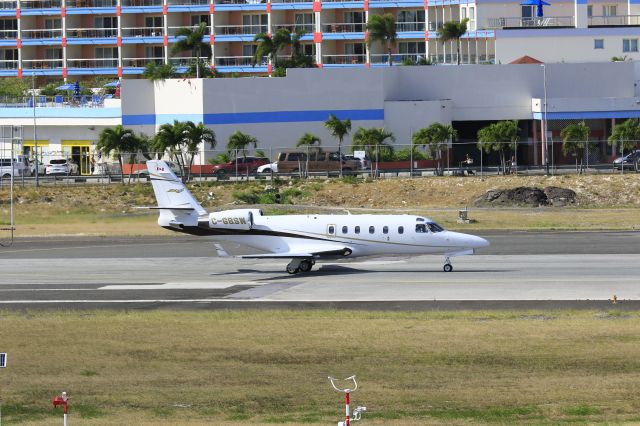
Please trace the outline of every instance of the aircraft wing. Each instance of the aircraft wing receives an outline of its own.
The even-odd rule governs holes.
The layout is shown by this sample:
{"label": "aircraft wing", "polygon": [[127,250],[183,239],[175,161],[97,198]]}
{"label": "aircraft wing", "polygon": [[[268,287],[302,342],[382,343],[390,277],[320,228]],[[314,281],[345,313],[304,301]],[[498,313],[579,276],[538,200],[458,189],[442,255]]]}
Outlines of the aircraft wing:
{"label": "aircraft wing", "polygon": [[332,257],[345,257],[350,255],[352,251],[349,247],[339,246],[329,247],[324,245],[313,249],[313,247],[304,247],[306,250],[297,250],[279,253],[272,253],[243,255],[239,257],[249,259],[254,258],[258,259],[283,258],[304,258],[308,259],[311,258]]}

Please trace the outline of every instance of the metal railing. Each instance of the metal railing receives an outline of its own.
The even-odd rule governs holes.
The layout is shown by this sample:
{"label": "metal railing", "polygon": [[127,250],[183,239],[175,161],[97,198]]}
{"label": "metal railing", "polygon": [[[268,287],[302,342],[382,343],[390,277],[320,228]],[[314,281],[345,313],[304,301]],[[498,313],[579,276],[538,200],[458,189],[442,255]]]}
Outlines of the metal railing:
{"label": "metal railing", "polygon": [[22,39],[39,39],[58,38],[62,38],[62,29],[37,29],[33,30],[22,30],[21,35]]}
{"label": "metal railing", "polygon": [[163,3],[162,0],[122,0],[121,5],[124,7],[141,7],[158,6],[162,6]]}
{"label": "metal railing", "polygon": [[9,69],[18,69],[18,61],[16,60],[0,60],[0,69],[8,70]]}
{"label": "metal railing", "polygon": [[101,58],[99,59],[67,59],[67,64],[68,68],[114,68],[118,66],[118,58]]}
{"label": "metal railing", "polygon": [[[401,64],[405,62],[419,63],[426,58],[426,53],[392,53],[391,57],[392,61],[392,64]],[[388,54],[371,54],[371,64],[377,64],[388,63]]]}
{"label": "metal railing", "polygon": [[171,6],[175,5],[176,6],[190,6],[207,5],[209,4],[209,0],[168,0],[168,5]]}
{"label": "metal railing", "polygon": [[272,3],[311,3],[314,1],[312,0],[272,0]]}
{"label": "metal railing", "polygon": [[[176,32],[182,28],[189,28],[193,30],[199,27],[197,26],[183,26],[181,27],[168,27],[167,31],[169,36],[175,36]],[[209,25],[207,26],[205,30],[205,35],[209,35],[211,30]]]}
{"label": "metal railing", "polygon": [[126,28],[122,28],[121,32],[123,37],[144,37],[159,36],[163,36],[163,27],[128,27]]}
{"label": "metal railing", "polygon": [[[215,66],[252,66],[253,56],[230,56],[226,57],[215,57]],[[268,61],[267,57],[263,57],[263,60],[257,64],[258,66],[262,65],[266,65]]]}
{"label": "metal railing", "polygon": [[169,58],[169,60],[170,65],[181,67],[182,66],[189,66],[196,63],[198,60],[202,63],[206,64],[207,62],[207,57],[199,57],[201,58],[193,57],[173,57]]}
{"label": "metal railing", "polygon": [[535,28],[558,27],[573,27],[573,16],[561,16],[555,17],[551,16],[549,17],[534,17],[528,18],[510,17],[490,18],[488,21],[488,28],[492,29],[495,28]]}
{"label": "metal railing", "polygon": [[17,7],[17,1],[13,0],[0,0],[0,9],[4,10],[9,9],[16,9]]}
{"label": "metal railing", "polygon": [[614,16],[593,16],[589,17],[588,25],[591,26],[640,26],[640,15],[616,15]]}
{"label": "metal railing", "polygon": [[276,24],[272,25],[274,32],[280,29],[286,29],[293,33],[299,30],[310,34],[314,32],[315,24],[310,23],[308,24]]}
{"label": "metal railing", "polygon": [[61,0],[21,0],[20,5],[21,9],[40,9],[61,8]]}
{"label": "metal railing", "polygon": [[117,3],[117,0],[65,0],[66,7],[71,8],[101,8],[116,7]]}
{"label": "metal railing", "polygon": [[164,62],[164,58],[152,57],[145,58],[123,58],[122,61],[123,67],[128,68],[142,68],[146,67],[150,63],[154,63],[157,65],[162,65]]}
{"label": "metal railing", "polygon": [[22,61],[23,69],[50,69],[63,68],[63,59],[26,59]]}
{"label": "metal railing", "polygon": [[71,28],[67,29],[66,38],[112,38],[117,37],[118,32],[116,28]]}
{"label": "metal railing", "polygon": [[[35,108],[68,107],[104,107],[103,102],[106,95],[102,95],[86,96],[88,95],[74,96],[56,95],[52,96],[38,95],[35,98]],[[19,98],[5,97],[0,97],[0,107],[5,108],[34,108],[33,97],[23,97]]]}
{"label": "metal railing", "polygon": [[249,35],[253,35],[261,33],[266,33],[268,29],[268,25],[227,25],[221,26],[215,25],[214,30],[216,35],[241,35],[245,34]]}
{"label": "metal railing", "polygon": [[17,37],[18,31],[16,30],[0,30],[0,39],[16,39]]}
{"label": "metal railing", "polygon": [[399,32],[407,32],[424,31],[425,29],[425,23],[423,22],[397,22],[396,25],[396,31]]}
{"label": "metal railing", "polygon": [[266,3],[266,0],[215,0],[215,4],[255,4]]}
{"label": "metal railing", "polygon": [[363,21],[362,23],[324,23],[321,25],[323,33],[361,33],[365,31],[366,25]]}
{"label": "metal railing", "polygon": [[366,55],[362,54],[342,54],[338,55],[322,55],[322,64],[332,65],[337,64],[341,65],[352,64],[364,64],[366,61]]}

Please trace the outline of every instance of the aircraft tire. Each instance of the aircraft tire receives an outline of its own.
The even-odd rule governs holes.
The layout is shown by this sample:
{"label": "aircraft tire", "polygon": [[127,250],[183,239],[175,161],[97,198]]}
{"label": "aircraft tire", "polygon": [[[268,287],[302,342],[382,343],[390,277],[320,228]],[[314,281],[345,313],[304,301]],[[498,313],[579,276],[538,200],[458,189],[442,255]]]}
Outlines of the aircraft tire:
{"label": "aircraft tire", "polygon": [[444,272],[451,272],[453,269],[452,265],[450,264],[445,264],[443,268]]}
{"label": "aircraft tire", "polygon": [[296,274],[300,271],[299,270],[298,268],[293,268],[292,266],[288,265],[287,264],[286,271],[290,274]]}
{"label": "aircraft tire", "polygon": [[310,261],[305,260],[300,263],[299,268],[300,272],[301,272],[305,273],[310,271],[312,269],[312,265]]}

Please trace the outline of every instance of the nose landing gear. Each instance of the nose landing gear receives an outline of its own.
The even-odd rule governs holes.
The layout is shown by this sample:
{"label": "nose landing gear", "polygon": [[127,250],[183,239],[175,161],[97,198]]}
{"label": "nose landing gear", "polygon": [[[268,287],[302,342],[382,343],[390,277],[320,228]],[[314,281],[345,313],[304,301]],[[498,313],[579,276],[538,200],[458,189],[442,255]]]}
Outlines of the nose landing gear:
{"label": "nose landing gear", "polygon": [[450,272],[454,269],[453,268],[450,261],[449,257],[446,257],[445,260],[445,264],[443,267],[444,272]]}
{"label": "nose landing gear", "polygon": [[310,271],[315,264],[315,260],[311,259],[294,259],[287,265],[286,270],[289,274],[305,273]]}

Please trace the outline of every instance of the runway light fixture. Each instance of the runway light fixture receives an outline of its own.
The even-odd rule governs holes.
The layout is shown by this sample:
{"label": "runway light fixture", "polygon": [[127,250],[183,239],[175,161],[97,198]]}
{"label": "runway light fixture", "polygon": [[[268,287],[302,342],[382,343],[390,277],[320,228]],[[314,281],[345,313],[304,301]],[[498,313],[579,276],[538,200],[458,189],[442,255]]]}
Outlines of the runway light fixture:
{"label": "runway light fixture", "polygon": [[63,407],[63,421],[64,426],[68,426],[68,400],[69,398],[66,392],[62,392],[62,394],[53,398],[53,404],[54,408],[61,406]]}
{"label": "runway light fixture", "polygon": [[345,393],[345,422],[338,422],[338,426],[351,426],[351,420],[356,421],[361,420],[361,414],[367,410],[365,406],[359,406],[353,410],[352,417],[350,411],[350,393],[357,391],[358,386],[355,375],[353,375],[342,380],[352,382],[353,387],[343,388],[338,387],[336,383],[337,383],[338,379],[330,376],[328,378],[332,386],[336,391]]}

